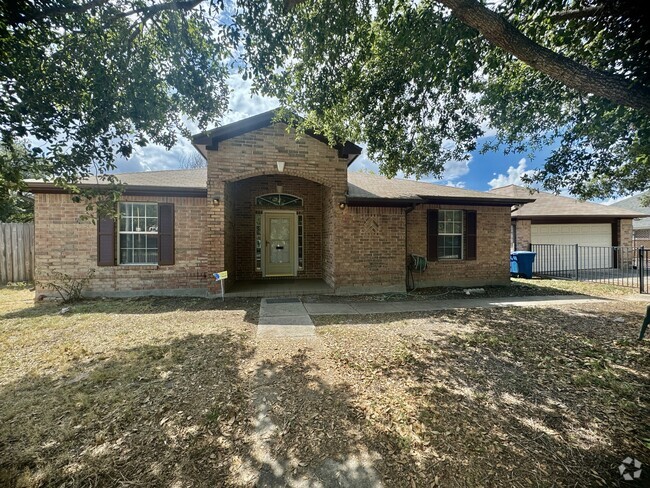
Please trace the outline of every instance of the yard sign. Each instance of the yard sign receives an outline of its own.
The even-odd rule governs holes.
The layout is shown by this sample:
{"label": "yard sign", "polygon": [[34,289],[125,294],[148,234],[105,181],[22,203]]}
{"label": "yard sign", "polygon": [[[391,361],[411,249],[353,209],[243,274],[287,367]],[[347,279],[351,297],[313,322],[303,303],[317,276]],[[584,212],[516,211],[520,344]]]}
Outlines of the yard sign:
{"label": "yard sign", "polygon": [[224,285],[223,280],[227,279],[228,275],[227,271],[223,271],[218,273],[214,273],[213,276],[214,276],[216,281],[220,283],[220,285],[222,301],[224,301]]}

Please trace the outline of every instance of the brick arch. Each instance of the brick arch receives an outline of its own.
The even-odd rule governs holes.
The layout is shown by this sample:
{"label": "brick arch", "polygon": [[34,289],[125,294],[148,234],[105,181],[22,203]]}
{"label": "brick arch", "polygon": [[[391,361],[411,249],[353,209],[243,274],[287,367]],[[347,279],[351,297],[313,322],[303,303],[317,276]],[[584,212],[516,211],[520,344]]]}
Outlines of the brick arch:
{"label": "brick arch", "polygon": [[257,170],[237,175],[231,178],[224,179],[224,183],[230,183],[247,179],[259,176],[291,176],[300,178],[314,182],[330,188],[332,188],[336,185],[328,179],[303,171],[286,168],[283,172],[279,172],[277,169],[266,169]]}

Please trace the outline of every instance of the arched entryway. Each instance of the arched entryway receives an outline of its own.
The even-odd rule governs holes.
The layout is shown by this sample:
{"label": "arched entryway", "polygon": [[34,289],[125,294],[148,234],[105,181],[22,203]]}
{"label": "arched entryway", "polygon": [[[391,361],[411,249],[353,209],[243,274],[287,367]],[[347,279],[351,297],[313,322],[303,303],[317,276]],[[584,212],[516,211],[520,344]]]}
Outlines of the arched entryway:
{"label": "arched entryway", "polygon": [[225,263],[233,280],[231,292],[258,289],[269,291],[271,287],[276,287],[279,293],[282,288],[299,290],[320,285],[321,291],[329,289],[325,284],[327,273],[324,255],[328,255],[330,242],[327,236],[330,231],[327,220],[331,194],[328,187],[320,183],[296,176],[283,174],[255,176],[225,183]]}

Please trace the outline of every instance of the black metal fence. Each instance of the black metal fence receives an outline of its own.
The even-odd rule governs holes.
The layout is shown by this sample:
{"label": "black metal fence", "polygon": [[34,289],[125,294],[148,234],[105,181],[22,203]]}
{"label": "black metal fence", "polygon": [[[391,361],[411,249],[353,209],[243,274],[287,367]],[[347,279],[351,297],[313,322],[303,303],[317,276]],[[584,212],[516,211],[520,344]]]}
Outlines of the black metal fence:
{"label": "black metal fence", "polygon": [[640,293],[650,293],[650,249],[626,247],[608,247],[569,245],[541,244],[531,244],[531,251],[536,252],[533,270],[534,275],[583,281],[596,282],[628,287],[638,288]]}

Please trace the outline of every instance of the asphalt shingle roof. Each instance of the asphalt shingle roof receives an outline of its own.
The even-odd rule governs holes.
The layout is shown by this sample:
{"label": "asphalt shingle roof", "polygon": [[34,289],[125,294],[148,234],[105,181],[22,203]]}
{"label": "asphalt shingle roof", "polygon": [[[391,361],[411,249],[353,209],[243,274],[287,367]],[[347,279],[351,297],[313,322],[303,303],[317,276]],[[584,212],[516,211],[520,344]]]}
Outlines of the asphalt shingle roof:
{"label": "asphalt shingle roof", "polygon": [[527,203],[512,213],[514,218],[541,217],[621,217],[634,218],[642,216],[639,212],[580,200],[535,190],[531,193],[530,189],[515,185],[510,185],[490,190],[490,193],[503,196],[520,197],[527,196],[536,200],[531,203]]}
{"label": "asphalt shingle roof", "polygon": [[[433,198],[450,199],[469,199],[492,200],[496,201],[511,197],[507,195],[499,195],[430,183],[419,181],[400,179],[396,178],[391,179],[375,174],[356,172],[348,172],[349,197],[354,200],[377,200],[381,199],[423,201]],[[515,196],[514,200],[531,200],[535,198],[528,195],[523,197]]]}
{"label": "asphalt shingle roof", "polygon": [[[494,202],[494,204],[507,205],[529,201],[533,199],[530,195],[518,196],[501,195],[464,189],[419,181],[400,179],[389,179],[385,177],[373,174],[356,172],[348,172],[349,200],[356,203],[390,201],[400,203],[418,203],[438,199]],[[116,174],[117,179],[128,187],[203,190],[207,189],[207,169],[203,168],[193,169],[171,170]],[[90,178],[81,183],[87,185],[106,184],[104,179]],[[49,185],[42,181],[32,180],[28,182],[32,188],[43,188]]]}
{"label": "asphalt shingle roof", "polygon": [[[611,205],[614,206],[630,210],[644,214],[650,215],[650,207],[641,205],[641,197],[650,195],[650,191],[646,193],[630,197],[615,203]],[[634,229],[650,229],[650,217],[642,218],[634,221],[633,224]]]}

